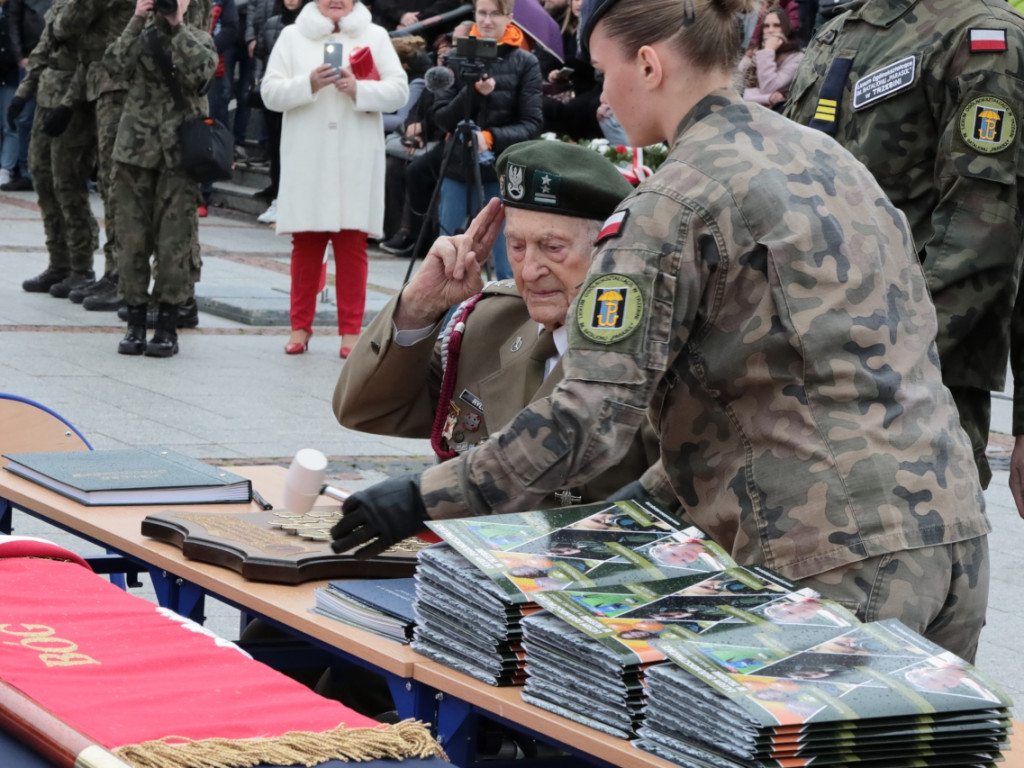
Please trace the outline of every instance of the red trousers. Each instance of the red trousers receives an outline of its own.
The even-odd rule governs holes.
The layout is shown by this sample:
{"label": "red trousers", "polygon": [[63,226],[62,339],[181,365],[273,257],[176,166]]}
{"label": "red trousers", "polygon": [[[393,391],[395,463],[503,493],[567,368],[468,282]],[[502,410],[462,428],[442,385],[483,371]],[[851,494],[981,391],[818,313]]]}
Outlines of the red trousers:
{"label": "red trousers", "polygon": [[367,234],[356,230],[343,230],[336,232],[300,232],[292,234],[290,317],[292,330],[311,331],[316,309],[316,299],[321,286],[322,264],[328,241],[332,242],[335,256],[337,313],[339,334],[359,334],[362,326],[365,304],[368,266],[367,261]]}

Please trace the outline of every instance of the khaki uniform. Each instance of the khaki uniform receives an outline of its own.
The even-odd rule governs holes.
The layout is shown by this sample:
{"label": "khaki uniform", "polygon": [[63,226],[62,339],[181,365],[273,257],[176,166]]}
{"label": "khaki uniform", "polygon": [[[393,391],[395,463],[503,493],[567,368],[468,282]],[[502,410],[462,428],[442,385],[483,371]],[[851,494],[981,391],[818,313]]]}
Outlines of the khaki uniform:
{"label": "khaki uniform", "polygon": [[112,77],[104,58],[107,47],[119,36],[134,13],[135,3],[130,0],[75,0],[64,6],[54,20],[53,30],[56,37],[63,42],[74,45],[78,55],[79,63],[75,85],[65,98],[65,103],[91,111],[96,130],[98,163],[97,183],[103,201],[105,238],[104,249],[106,274],[117,274],[116,255],[117,234],[116,219],[111,192],[112,157],[115,138],[127,92],[127,81]]}
{"label": "khaki uniform", "polygon": [[[1002,0],[871,0],[824,25],[809,45],[791,87],[786,116],[833,132],[835,139],[868,167],[892,202],[906,215],[938,314],[938,344],[943,376],[959,407],[961,422],[971,438],[983,485],[987,484],[991,475],[985,455],[989,429],[990,392],[1003,390],[1010,342],[1010,324],[1021,267],[1024,200],[1024,153],[1019,135],[1024,114],[1024,19]],[[1013,359],[1014,380],[1024,380],[1024,353]],[[1015,409],[1024,411],[1024,398],[1015,398]],[[826,85],[830,71],[836,83]]]}
{"label": "khaki uniform", "polygon": [[921,591],[948,593],[948,599],[929,603],[929,617],[910,624],[919,630],[962,619],[967,654],[984,621],[988,574],[983,545],[990,529],[971,449],[938,368],[936,318],[905,219],[884,195],[864,167],[825,134],[795,124],[724,89],[702,99],[681,122],[669,159],[619,207],[623,220],[599,243],[590,272],[569,313],[569,349],[564,357],[565,377],[550,397],[530,404],[503,432],[468,454],[424,471],[420,484],[426,511],[432,519],[528,509],[556,487],[581,481],[614,465],[647,415],[660,432],[662,464],[685,511],[741,564],[760,563],[796,581],[809,579],[868,619],[904,616],[904,599],[877,606],[846,573],[862,563],[974,541],[973,557],[950,555],[947,566],[918,574]]}
{"label": "khaki uniform", "polygon": [[179,112],[167,84],[146,43],[149,28],[154,28],[158,40],[173,62],[182,91],[193,115],[206,114],[206,91],[217,65],[217,56],[208,30],[208,3],[201,8],[190,7],[185,23],[172,28],[164,18],[150,14],[144,19],[134,15],[109,50],[108,66],[111,76],[128,81],[128,92],[114,144],[113,199],[119,226],[118,240],[120,245],[118,295],[130,306],[146,305],[149,301],[150,257],[155,255],[153,299],[162,304],[179,305],[191,298],[199,269],[198,222],[196,209],[199,201],[198,186],[182,170],[176,128],[188,115]]}
{"label": "khaki uniform", "polygon": [[53,33],[54,19],[72,0],[55,0],[45,17],[46,21],[40,40],[30,55],[25,78],[18,87],[17,96],[28,99],[35,96],[38,104],[29,142],[29,166],[43,221],[50,269],[89,272],[93,267],[93,254],[98,246],[98,226],[89,205],[88,180],[96,163],[96,129],[92,113],[81,104],[74,105],[67,129],[58,137],[47,136],[42,130],[44,122],[53,109],[61,105],[72,86],[78,62],[75,48],[58,42]]}
{"label": "khaki uniform", "polygon": [[[563,374],[561,360],[544,379],[545,352],[538,352],[538,323],[530,318],[525,304],[510,280],[488,286],[466,321],[453,394],[451,439],[445,443],[460,454],[479,444],[507,424],[525,405],[551,393]],[[442,384],[442,342],[435,332],[419,343],[406,347],[395,344],[393,319],[399,301],[396,296],[374,319],[345,363],[334,394],[334,411],[342,426],[364,432],[414,438],[430,437]],[[648,429],[643,440],[638,434],[621,462],[582,486],[561,486],[538,501],[537,507],[556,506],[570,500],[583,503],[598,502],[641,475],[658,457],[657,437]]]}

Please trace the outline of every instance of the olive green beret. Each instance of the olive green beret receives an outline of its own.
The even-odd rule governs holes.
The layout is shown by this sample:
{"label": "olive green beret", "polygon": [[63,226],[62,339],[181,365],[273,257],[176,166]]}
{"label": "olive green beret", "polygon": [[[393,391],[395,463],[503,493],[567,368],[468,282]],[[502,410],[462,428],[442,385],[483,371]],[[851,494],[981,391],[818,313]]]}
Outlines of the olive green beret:
{"label": "olive green beret", "polygon": [[518,143],[505,150],[499,157],[496,165],[503,203],[507,206],[589,219],[603,220],[613,213],[620,202],[633,190],[632,186],[608,159],[593,150],[559,141],[536,140]]}

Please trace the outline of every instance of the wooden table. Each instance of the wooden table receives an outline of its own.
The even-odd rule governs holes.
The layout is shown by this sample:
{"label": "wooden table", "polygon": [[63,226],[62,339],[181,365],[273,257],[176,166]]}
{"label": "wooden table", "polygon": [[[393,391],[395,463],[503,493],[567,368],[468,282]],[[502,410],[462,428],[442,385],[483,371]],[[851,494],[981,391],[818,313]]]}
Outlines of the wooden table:
{"label": "wooden table", "polygon": [[[210,594],[387,676],[401,716],[412,716],[434,724],[455,765],[470,765],[477,716],[487,716],[561,747],[592,764],[622,768],[668,768],[668,762],[633,747],[630,742],[609,736],[522,701],[519,688],[495,688],[426,658],[401,645],[310,612],[316,588],[327,581],[315,581],[293,586],[248,581],[230,569],[186,559],[179,548],[141,535],[141,520],[156,510],[153,506],[125,507],[85,507],[8,472],[0,471],[0,519],[5,514],[5,502],[141,563],[153,574],[160,602],[184,615],[195,615],[204,594]],[[272,504],[280,506],[285,470],[276,466],[232,467],[232,471],[251,479],[256,487]],[[1024,768],[1024,724],[1015,722],[1010,750],[1005,752],[1004,768]],[[202,505],[202,512],[238,512],[242,504]]]}

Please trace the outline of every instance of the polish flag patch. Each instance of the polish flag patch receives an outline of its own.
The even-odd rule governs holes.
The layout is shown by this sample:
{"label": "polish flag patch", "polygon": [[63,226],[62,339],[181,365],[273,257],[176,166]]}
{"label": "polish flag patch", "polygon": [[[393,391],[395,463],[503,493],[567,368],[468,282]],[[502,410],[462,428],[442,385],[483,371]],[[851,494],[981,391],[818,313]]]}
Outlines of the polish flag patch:
{"label": "polish flag patch", "polygon": [[997,29],[970,29],[970,53],[1004,52],[1008,50],[1006,31]]}
{"label": "polish flag patch", "polygon": [[601,242],[610,237],[617,236],[623,228],[628,215],[628,210],[624,210],[612,214],[604,223],[597,237],[595,244]]}

